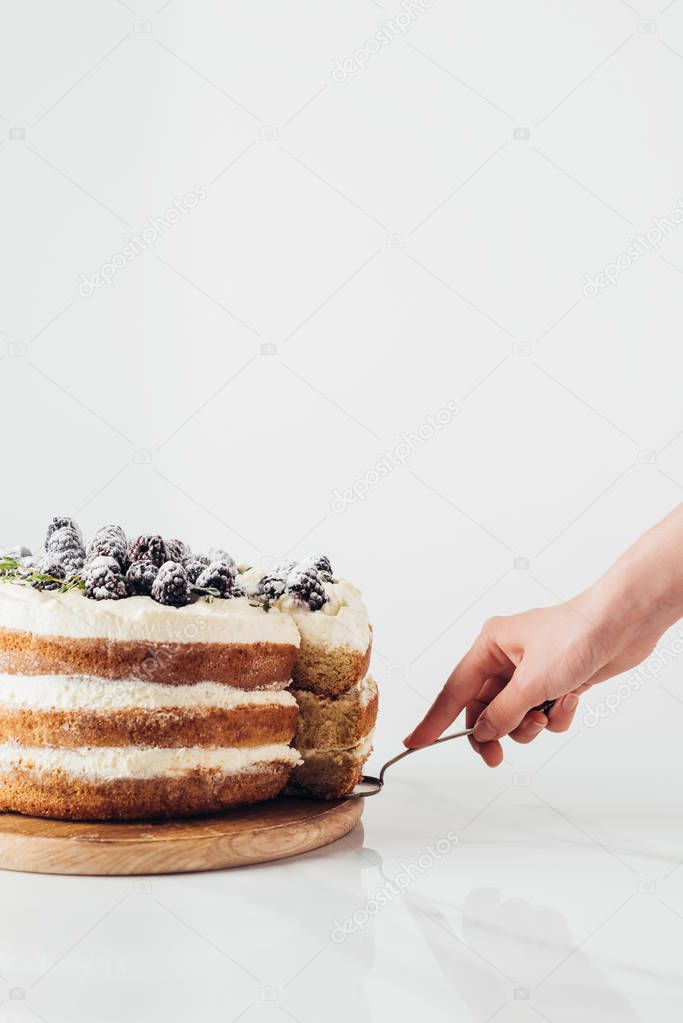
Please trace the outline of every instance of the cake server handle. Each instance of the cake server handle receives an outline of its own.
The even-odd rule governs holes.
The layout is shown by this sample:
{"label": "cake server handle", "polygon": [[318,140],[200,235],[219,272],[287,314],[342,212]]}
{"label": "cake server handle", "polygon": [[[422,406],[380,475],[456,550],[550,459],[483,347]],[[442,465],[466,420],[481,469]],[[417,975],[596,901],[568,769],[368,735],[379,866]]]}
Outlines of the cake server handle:
{"label": "cake server handle", "polygon": [[[474,728],[468,728],[439,738],[426,746],[407,749],[390,759],[381,767],[379,776],[364,775],[354,789],[346,798],[365,798],[379,793],[383,789],[385,772],[392,766],[403,759],[413,754],[451,740],[473,735]],[[532,709],[548,714],[554,704],[555,700],[549,700]]]}

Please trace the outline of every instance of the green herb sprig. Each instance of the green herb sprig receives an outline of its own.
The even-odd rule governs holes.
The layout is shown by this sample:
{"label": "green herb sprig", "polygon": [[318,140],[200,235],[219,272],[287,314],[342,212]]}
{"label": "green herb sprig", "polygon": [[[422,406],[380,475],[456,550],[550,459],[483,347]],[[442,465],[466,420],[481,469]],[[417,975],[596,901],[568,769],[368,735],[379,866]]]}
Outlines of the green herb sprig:
{"label": "green herb sprig", "polygon": [[15,558],[4,555],[0,559],[0,582],[13,582],[18,584],[34,586],[40,588],[47,588],[59,592],[67,592],[73,589],[85,589],[85,582],[79,574],[75,574],[66,579],[61,579],[50,574],[28,569]]}

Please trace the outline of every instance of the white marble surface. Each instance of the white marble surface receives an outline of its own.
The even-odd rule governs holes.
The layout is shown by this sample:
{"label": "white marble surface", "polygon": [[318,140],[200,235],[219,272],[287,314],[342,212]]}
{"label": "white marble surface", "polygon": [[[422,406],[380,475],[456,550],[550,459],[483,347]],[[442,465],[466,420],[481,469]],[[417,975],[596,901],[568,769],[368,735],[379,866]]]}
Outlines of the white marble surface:
{"label": "white marble surface", "polygon": [[363,825],[332,846],[291,861],[215,873],[142,878],[66,878],[0,873],[1,1019],[22,1021],[36,1016],[50,1023],[129,1021],[262,1021],[289,1018],[304,1023],[406,1019],[486,1021],[665,1021],[680,1019],[683,883],[680,785],[666,777],[676,758],[666,752],[667,728],[662,729],[663,749],[643,769],[638,753],[618,759],[605,736],[607,769],[589,780],[584,761],[599,767],[596,732],[580,727],[569,737],[544,736],[534,749],[510,751],[513,761],[492,772],[480,767],[464,742],[424,753],[396,767],[383,793],[367,802]]}

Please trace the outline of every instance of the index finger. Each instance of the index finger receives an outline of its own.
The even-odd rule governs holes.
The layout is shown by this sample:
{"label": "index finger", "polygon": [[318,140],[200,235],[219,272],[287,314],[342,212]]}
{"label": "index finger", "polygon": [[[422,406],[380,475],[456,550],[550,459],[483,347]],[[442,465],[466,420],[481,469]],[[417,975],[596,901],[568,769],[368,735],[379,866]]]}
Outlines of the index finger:
{"label": "index finger", "polygon": [[468,652],[454,669],[428,712],[422,721],[403,742],[410,748],[416,748],[430,744],[444,731],[478,693],[486,679],[499,673],[507,659],[496,645],[481,634]]}

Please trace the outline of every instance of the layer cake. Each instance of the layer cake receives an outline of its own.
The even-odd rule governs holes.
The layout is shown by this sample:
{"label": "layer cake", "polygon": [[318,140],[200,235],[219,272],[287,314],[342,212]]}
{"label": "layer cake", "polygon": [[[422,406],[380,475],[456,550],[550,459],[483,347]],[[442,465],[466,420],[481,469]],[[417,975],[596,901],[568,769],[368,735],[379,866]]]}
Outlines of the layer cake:
{"label": "layer cake", "polygon": [[[64,517],[51,522],[44,548],[36,558],[23,550],[7,552],[0,560],[0,810],[71,819],[136,819],[208,813],[275,797],[308,756],[337,756],[337,749],[306,748],[302,759],[294,742],[302,703],[320,699],[317,716],[336,720],[342,708],[358,702],[370,656],[371,628],[360,594],[349,582],[333,579],[328,560],[320,555],[284,565],[269,573],[247,567],[241,569],[225,551],[193,556],[185,544],[151,535],[129,539],[115,525],[98,531],[86,551],[76,524]],[[319,767],[317,782],[299,790],[330,797],[352,787],[353,771],[337,772],[328,791]],[[288,690],[293,677],[300,697]]]}

